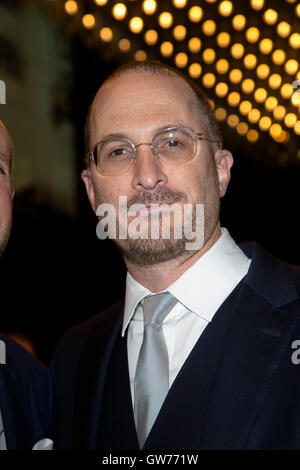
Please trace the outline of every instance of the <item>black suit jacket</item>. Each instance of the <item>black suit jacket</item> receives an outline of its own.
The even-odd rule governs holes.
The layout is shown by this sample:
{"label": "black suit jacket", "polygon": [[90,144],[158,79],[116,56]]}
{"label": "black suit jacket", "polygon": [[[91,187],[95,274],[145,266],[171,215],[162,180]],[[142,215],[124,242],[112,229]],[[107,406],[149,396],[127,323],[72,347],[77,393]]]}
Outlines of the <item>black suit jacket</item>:
{"label": "black suit jacket", "polygon": [[[249,270],[243,281],[243,288],[237,304],[237,314],[231,327],[230,336],[222,351],[222,360],[217,372],[214,390],[211,397],[203,448],[210,449],[253,449],[300,448],[300,365],[294,364],[292,358],[294,341],[300,339],[300,270],[274,258],[254,242],[240,246],[252,260]],[[121,332],[123,306],[122,302],[70,330],[61,341],[54,356],[52,365],[57,397],[57,413],[55,437],[55,448],[60,449],[95,449],[99,432],[99,420],[106,374],[109,360],[116,336]]]}
{"label": "black suit jacket", "polygon": [[6,443],[8,450],[31,450],[34,444],[41,439],[52,437],[53,414],[52,391],[51,377],[48,369],[17,343],[4,335],[0,334],[1,346],[1,351],[5,350],[5,360],[3,360],[3,354],[1,354],[1,359],[0,370],[0,407],[4,427]]}

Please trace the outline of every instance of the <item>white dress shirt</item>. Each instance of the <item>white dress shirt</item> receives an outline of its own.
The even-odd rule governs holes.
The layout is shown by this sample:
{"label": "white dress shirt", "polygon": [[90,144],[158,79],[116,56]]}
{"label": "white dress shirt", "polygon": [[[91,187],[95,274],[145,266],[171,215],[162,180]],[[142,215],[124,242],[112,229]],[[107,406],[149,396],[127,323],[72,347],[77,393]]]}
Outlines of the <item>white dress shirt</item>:
{"label": "white dress shirt", "polygon": [[[169,388],[170,388],[179,371],[202,333],[218,309],[248,271],[251,261],[236,244],[226,229],[222,227],[222,234],[214,245],[173,283],[165,290],[171,293],[179,301],[164,320],[162,325],[169,358]],[[130,383],[132,399],[134,405],[134,380],[138,357],[143,338],[143,314],[142,307],[138,305],[141,299],[148,295],[153,293],[139,283],[127,272],[125,301],[122,331],[122,337],[128,327],[127,344]]]}

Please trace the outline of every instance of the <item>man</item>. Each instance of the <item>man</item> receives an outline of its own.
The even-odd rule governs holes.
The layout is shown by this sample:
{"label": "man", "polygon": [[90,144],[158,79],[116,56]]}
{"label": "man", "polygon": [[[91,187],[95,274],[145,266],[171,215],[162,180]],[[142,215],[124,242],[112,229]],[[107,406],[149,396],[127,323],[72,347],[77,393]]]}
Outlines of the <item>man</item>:
{"label": "man", "polygon": [[[225,228],[221,229],[219,218],[220,197],[224,197],[230,178],[230,170],[233,160],[231,153],[223,148],[216,121],[204,95],[195,85],[176,71],[156,62],[126,64],[106,80],[94,98],[87,120],[87,166],[82,175],[92,208],[103,221],[102,204],[110,204],[115,210],[118,228],[130,227],[133,211],[127,210],[127,227],[119,203],[120,197],[126,196],[129,210],[135,204],[141,204],[140,232],[145,238],[115,236],[128,270],[125,300],[71,330],[60,343],[53,360],[57,399],[57,417],[55,443],[57,449],[136,449],[153,450],[298,448],[300,444],[300,373],[297,366],[297,341],[300,337],[299,270],[273,258],[256,244],[236,245]],[[196,207],[204,203],[204,229],[202,245],[196,249],[186,249],[190,231],[179,239],[174,236],[183,223],[170,219],[170,237],[145,237],[162,203],[172,208],[176,203],[183,211],[184,205],[192,205],[192,226],[199,228]]]}
{"label": "man", "polygon": [[[52,398],[50,375],[45,367],[29,353],[15,342],[0,333],[0,450],[29,450],[40,441],[51,436],[52,428]],[[11,184],[11,173],[13,148],[12,141],[4,124],[0,120],[0,254],[4,252],[10,235],[12,218],[12,205],[14,193]]]}

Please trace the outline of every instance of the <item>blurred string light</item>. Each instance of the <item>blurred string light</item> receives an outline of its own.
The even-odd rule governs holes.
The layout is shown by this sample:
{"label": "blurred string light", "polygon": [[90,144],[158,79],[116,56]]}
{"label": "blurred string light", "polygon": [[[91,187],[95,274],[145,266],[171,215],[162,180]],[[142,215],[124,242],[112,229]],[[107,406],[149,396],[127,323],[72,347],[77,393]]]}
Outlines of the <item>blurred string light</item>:
{"label": "blurred string light", "polygon": [[300,79],[299,60],[297,54],[300,47],[300,35],[297,29],[295,18],[300,18],[300,4],[298,0],[282,0],[282,8],[290,9],[290,15],[285,15],[279,4],[264,0],[246,0],[248,11],[240,8],[237,1],[219,0],[204,0],[200,2],[190,2],[186,0],[171,0],[168,5],[157,0],[127,1],[90,0],[88,8],[82,0],[67,0],[62,2],[63,10],[75,26],[90,30],[89,37],[97,37],[98,27],[98,41],[110,48],[117,48],[120,54],[125,53],[139,61],[146,60],[150,49],[152,58],[164,58],[196,80],[206,89],[217,119],[235,130],[240,136],[244,136],[250,142],[258,142],[260,132],[268,132],[272,139],[279,143],[287,143],[292,135],[300,136],[300,94],[295,94],[292,82]]}

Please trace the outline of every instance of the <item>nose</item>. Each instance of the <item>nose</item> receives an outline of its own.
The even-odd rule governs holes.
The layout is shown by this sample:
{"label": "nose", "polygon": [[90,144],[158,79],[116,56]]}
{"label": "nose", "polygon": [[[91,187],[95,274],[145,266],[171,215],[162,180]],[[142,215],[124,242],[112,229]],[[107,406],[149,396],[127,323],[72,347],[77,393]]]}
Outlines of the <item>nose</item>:
{"label": "nose", "polygon": [[134,175],[132,181],[132,187],[138,191],[143,189],[146,190],[153,190],[160,186],[167,184],[168,180],[167,176],[162,170],[161,166],[157,157],[155,153],[155,150],[151,148],[151,144],[145,143],[141,143],[136,146],[137,150],[137,154],[136,159],[134,165]]}

